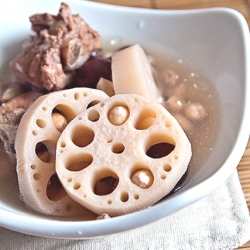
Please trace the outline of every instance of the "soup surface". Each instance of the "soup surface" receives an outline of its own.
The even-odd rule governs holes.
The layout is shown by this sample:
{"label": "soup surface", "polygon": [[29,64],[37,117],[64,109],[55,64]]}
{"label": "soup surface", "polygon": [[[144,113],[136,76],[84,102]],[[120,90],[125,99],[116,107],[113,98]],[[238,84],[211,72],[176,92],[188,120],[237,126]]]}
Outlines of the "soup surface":
{"label": "soup surface", "polygon": [[[188,181],[192,181],[189,177],[193,171],[198,171],[199,167],[212,151],[219,124],[220,104],[217,92],[207,77],[203,75],[201,71],[193,66],[185,59],[175,57],[163,54],[159,51],[151,50],[149,47],[146,52],[151,63],[155,80],[162,94],[159,100],[162,104],[179,122],[186,133],[191,143],[192,147],[193,155],[187,172],[174,189],[175,192]],[[12,207],[13,211],[38,214],[36,212],[27,208],[20,198],[14,160],[6,154],[2,144],[1,143],[0,168],[0,198],[1,200],[0,207]],[[106,46],[104,52],[108,55],[113,54],[114,47]],[[88,219],[94,219],[94,216]],[[41,214],[38,216],[45,216]]]}

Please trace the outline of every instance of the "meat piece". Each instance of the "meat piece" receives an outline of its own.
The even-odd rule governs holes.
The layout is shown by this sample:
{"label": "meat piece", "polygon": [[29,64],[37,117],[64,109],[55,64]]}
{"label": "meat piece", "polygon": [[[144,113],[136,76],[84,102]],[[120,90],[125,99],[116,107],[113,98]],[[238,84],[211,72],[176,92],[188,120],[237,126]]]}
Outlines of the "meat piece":
{"label": "meat piece", "polygon": [[0,116],[3,116],[11,112],[13,112],[13,110],[20,108],[26,110],[27,110],[30,105],[40,96],[44,94],[43,92],[35,91],[30,91],[23,94],[19,95],[11,100],[7,102],[2,104],[0,107]]}
{"label": "meat piece", "polygon": [[20,54],[10,62],[10,66],[17,79],[22,82],[28,83],[39,89],[45,89],[49,91],[53,91],[62,89],[70,83],[73,78],[74,70],[82,66],[89,57],[90,52],[100,47],[101,42],[101,38],[97,31],[92,30],[89,26],[78,14],[72,15],[70,8],[67,4],[62,3],[58,15],[54,16],[46,13],[42,14],[37,14],[30,17],[32,28],[36,33],[36,35],[32,36],[21,43],[22,50]]}
{"label": "meat piece", "polygon": [[41,67],[42,77],[42,81],[44,85],[44,87],[48,90],[53,90],[56,86],[56,89],[63,89],[65,86],[66,75],[63,70],[62,65],[60,61],[60,50],[57,48],[50,48],[44,55],[43,60],[43,64]]}
{"label": "meat piece", "polygon": [[35,92],[31,91],[26,93],[19,95],[6,103],[3,103],[0,108],[0,139],[3,141],[6,152],[11,154],[15,154],[15,150],[14,148],[16,133],[18,127],[21,119],[23,115],[28,108],[37,98],[43,94],[42,92]]}
{"label": "meat piece", "polygon": [[83,65],[77,70],[75,75],[76,81],[76,85],[80,87],[83,87],[96,88],[97,86],[98,81],[102,78],[106,79],[111,81],[112,77],[111,68],[111,58],[107,58],[103,57],[99,50],[95,52],[91,53],[90,57],[87,62]]}
{"label": "meat piece", "polygon": [[30,21],[32,24],[32,30],[33,30],[37,33],[45,29],[49,30],[47,29],[51,28],[49,27],[53,25],[55,17],[47,13],[43,13],[45,14],[36,14],[30,17]]}
{"label": "meat piece", "polygon": [[15,154],[15,147],[14,149],[15,142],[16,132],[21,119],[25,111],[25,110],[21,108],[16,108],[18,109],[14,109],[13,112],[11,112],[3,116],[0,116],[0,137],[4,144],[4,147],[7,153],[14,154]]}
{"label": "meat piece", "polygon": [[8,86],[2,93],[1,97],[0,99],[1,103],[7,102],[12,99],[19,95],[25,93],[23,92],[27,92],[27,90],[26,86],[23,86],[19,84],[15,84]]}

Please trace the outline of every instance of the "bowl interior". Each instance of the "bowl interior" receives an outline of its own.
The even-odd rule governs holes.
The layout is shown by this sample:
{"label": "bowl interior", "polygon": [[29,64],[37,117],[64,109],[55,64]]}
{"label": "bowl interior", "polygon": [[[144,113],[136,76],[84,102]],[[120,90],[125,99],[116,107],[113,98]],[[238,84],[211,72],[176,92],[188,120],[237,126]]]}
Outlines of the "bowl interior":
{"label": "bowl interior", "polygon": [[[86,237],[95,236],[122,231],[146,224],[168,215],[182,208],[206,195],[228,178],[235,168],[242,155],[249,133],[249,123],[246,118],[249,105],[249,88],[246,84],[248,80],[247,67],[249,62],[248,53],[248,30],[247,25],[243,17],[235,11],[227,9],[216,9],[184,11],[172,11],[126,8],[93,3],[85,1],[76,1],[70,0],[66,2],[70,5],[73,13],[79,13],[90,25],[94,29],[98,30],[103,38],[103,45],[118,48],[130,44],[138,43],[147,50],[154,48],[164,54],[186,59],[192,64],[197,66],[211,81],[219,93],[221,106],[220,114],[217,132],[211,152],[207,156],[205,161],[194,171],[190,172],[182,188],[170,197],[164,199],[156,205],[149,209],[135,213],[114,218],[109,221],[87,222],[76,221],[67,223],[67,219],[43,216],[27,209],[19,199],[17,180],[13,178],[15,171],[13,166],[4,168],[0,173],[1,190],[0,195],[0,210],[7,216],[1,216],[0,225],[14,230],[42,236],[69,237]],[[14,57],[20,50],[20,41],[32,33],[30,29],[29,16],[35,13],[47,12],[57,14],[61,2],[57,0],[52,1],[46,0],[33,1],[29,0],[25,5],[16,1],[8,1],[0,8],[4,9],[0,24],[0,53],[0,76],[4,77],[8,72],[8,61]],[[49,228],[45,226],[47,222],[51,223]],[[15,18],[10,20],[10,12]],[[81,236],[77,233],[81,227]],[[92,227],[91,233],[87,228]],[[16,4],[16,9],[11,7]],[[6,159],[1,157],[2,162]],[[22,224],[25,220],[27,224]],[[62,226],[66,226],[62,231]]]}

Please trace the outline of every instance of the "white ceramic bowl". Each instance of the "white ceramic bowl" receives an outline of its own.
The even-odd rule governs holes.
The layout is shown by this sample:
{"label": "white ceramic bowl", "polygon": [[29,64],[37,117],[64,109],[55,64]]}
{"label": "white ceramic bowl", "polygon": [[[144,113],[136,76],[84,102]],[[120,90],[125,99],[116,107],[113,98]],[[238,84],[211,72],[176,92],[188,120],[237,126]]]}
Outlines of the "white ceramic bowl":
{"label": "white ceramic bowl", "polygon": [[[106,41],[110,41],[118,47],[129,44],[137,43],[147,47],[153,46],[163,52],[172,53],[181,58],[185,58],[194,65],[198,65],[201,70],[211,81],[216,87],[220,95],[221,107],[220,124],[212,151],[198,169],[190,174],[181,188],[173,195],[163,200],[149,209],[107,220],[89,221],[68,221],[64,218],[48,217],[29,211],[19,199],[17,180],[13,178],[5,181],[13,175],[0,169],[0,181],[5,183],[0,190],[0,226],[32,235],[62,238],[83,238],[115,233],[134,228],[150,223],[169,215],[183,208],[209,194],[229,177],[235,169],[244,151],[248,138],[250,127],[249,111],[250,107],[249,69],[249,33],[247,25],[242,15],[233,10],[224,8],[180,11],[157,10],[129,8],[100,4],[85,1],[67,0],[73,13],[79,13],[94,29],[98,30]],[[1,15],[0,20],[0,46],[1,50],[0,61],[0,74],[4,75],[8,67],[8,61],[16,55],[20,49],[19,42],[31,33],[28,17],[35,13],[47,12],[57,14],[60,4],[59,0],[34,0],[20,1],[11,0],[0,2]],[[16,171],[12,169],[8,171]]]}

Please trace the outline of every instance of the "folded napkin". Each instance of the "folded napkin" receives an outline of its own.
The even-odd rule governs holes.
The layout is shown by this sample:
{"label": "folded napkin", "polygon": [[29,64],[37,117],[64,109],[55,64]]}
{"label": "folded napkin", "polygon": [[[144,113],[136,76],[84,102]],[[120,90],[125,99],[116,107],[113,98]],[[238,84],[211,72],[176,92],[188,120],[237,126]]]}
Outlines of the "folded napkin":
{"label": "folded napkin", "polygon": [[184,209],[166,218],[146,226],[118,234],[95,238],[79,240],[59,239],[51,239],[31,236],[18,233],[0,227],[0,249],[6,250],[11,249],[26,250],[37,249],[41,250],[46,249],[54,250],[55,249],[88,250],[103,249],[112,250],[155,249],[159,250],[164,249],[175,249],[173,250],[183,249],[187,250],[192,249],[235,249],[250,240],[250,220],[249,213],[239,180],[237,170],[228,181],[222,185],[207,197]]}

